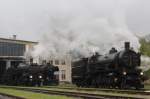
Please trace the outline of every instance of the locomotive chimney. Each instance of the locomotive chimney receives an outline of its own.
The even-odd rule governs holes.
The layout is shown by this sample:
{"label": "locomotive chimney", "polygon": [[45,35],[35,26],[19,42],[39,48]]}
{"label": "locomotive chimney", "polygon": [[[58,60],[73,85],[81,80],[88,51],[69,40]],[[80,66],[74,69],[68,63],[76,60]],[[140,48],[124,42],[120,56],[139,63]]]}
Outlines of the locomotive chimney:
{"label": "locomotive chimney", "polygon": [[130,48],[130,42],[125,42],[125,50],[129,50]]}
{"label": "locomotive chimney", "polygon": [[18,35],[13,35],[13,39],[16,40],[17,36]]}

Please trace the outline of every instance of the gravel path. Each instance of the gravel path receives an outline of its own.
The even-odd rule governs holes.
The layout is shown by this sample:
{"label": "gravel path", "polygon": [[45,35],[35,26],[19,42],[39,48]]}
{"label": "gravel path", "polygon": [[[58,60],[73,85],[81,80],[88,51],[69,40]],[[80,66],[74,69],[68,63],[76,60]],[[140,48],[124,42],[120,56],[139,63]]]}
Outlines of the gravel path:
{"label": "gravel path", "polygon": [[14,98],[9,97],[1,95],[0,95],[0,99],[16,99]]}

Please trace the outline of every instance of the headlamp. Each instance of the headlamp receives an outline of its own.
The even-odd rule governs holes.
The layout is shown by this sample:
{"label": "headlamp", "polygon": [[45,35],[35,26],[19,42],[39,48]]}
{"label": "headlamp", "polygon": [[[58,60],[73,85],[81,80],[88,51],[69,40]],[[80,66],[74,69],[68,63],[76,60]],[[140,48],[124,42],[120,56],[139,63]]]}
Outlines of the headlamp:
{"label": "headlamp", "polygon": [[140,75],[143,75],[143,72],[141,72]]}
{"label": "headlamp", "polygon": [[40,80],[42,77],[43,76],[39,76]]}
{"label": "headlamp", "polygon": [[28,77],[31,79],[34,77],[32,75]]}
{"label": "headlamp", "polygon": [[126,75],[128,73],[124,72],[123,71],[123,75]]}

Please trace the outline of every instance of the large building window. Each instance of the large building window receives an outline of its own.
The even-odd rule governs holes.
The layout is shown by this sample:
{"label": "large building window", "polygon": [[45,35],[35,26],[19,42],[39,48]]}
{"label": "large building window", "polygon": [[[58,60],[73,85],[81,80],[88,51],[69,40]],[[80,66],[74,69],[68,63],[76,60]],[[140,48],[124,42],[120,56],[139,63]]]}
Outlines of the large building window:
{"label": "large building window", "polygon": [[0,56],[24,56],[25,50],[25,44],[9,43],[10,42],[0,42]]}
{"label": "large building window", "polygon": [[66,78],[66,71],[64,70],[60,71],[62,72],[61,77],[62,80],[65,80]]}
{"label": "large building window", "polygon": [[55,65],[59,65],[59,60],[55,60]]}
{"label": "large building window", "polygon": [[63,64],[61,65],[66,65],[66,63],[63,59],[61,63]]}
{"label": "large building window", "polygon": [[58,80],[59,80],[59,71],[55,71],[57,72],[54,72],[54,78]]}
{"label": "large building window", "polygon": [[49,63],[53,65],[53,60],[50,60]]}

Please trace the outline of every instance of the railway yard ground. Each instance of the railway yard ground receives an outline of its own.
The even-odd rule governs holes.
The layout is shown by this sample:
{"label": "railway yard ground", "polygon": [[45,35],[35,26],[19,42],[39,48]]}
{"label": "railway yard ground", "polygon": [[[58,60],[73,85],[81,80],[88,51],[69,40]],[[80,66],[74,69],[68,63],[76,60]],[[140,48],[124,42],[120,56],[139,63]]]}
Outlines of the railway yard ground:
{"label": "railway yard ground", "polygon": [[[86,88],[80,88],[72,86],[53,86],[35,87],[27,87],[9,86],[0,86],[0,92],[1,94],[5,94],[19,97],[18,99],[150,99],[150,85],[146,85],[144,90],[137,91],[135,90],[126,90],[110,89]],[[14,98],[16,99],[18,98]]]}

